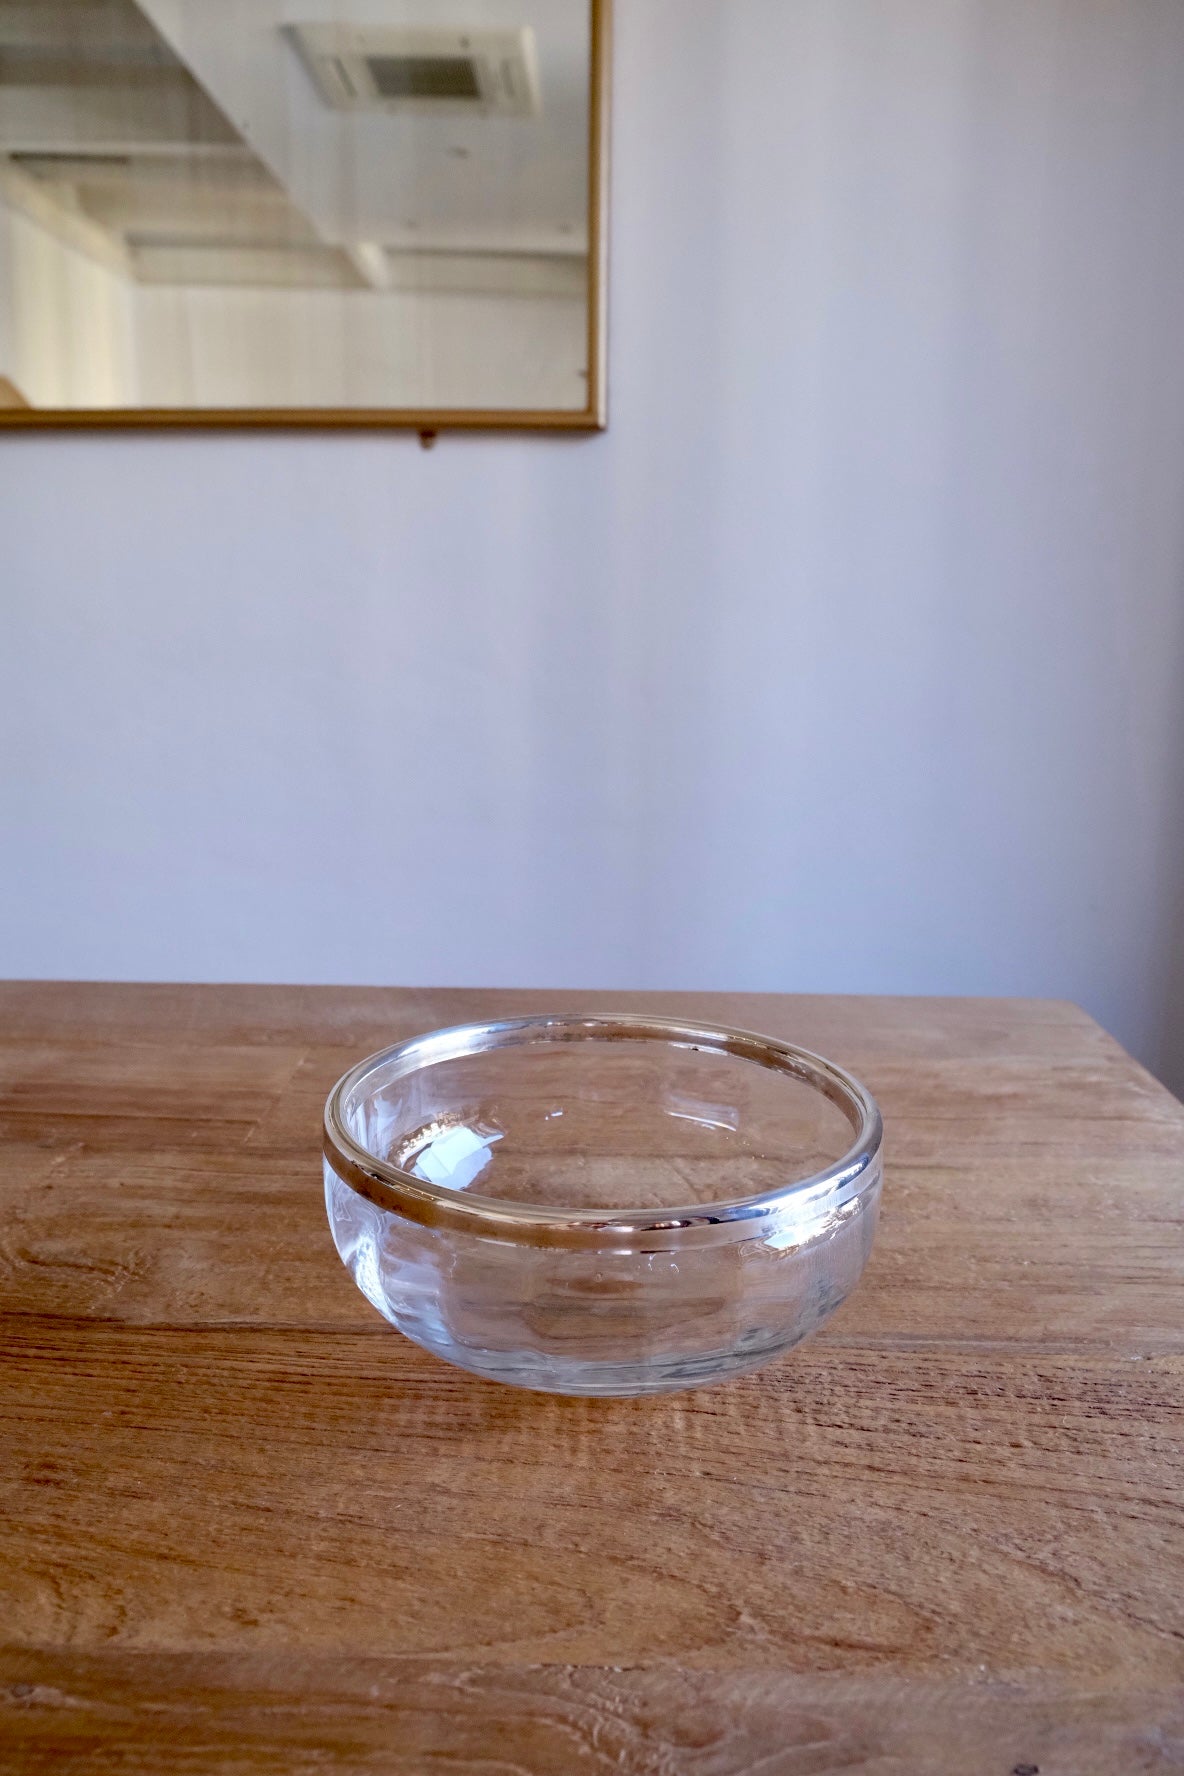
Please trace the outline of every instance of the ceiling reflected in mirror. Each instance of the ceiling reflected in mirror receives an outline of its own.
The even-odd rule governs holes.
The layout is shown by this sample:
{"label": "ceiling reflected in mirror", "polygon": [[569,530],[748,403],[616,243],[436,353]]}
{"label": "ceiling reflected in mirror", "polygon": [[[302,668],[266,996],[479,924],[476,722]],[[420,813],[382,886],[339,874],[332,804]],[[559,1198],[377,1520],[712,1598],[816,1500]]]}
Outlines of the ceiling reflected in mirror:
{"label": "ceiling reflected in mirror", "polygon": [[603,423],[603,216],[607,16],[603,0],[322,0],[158,0],[0,0],[0,424],[162,422],[593,426]]}

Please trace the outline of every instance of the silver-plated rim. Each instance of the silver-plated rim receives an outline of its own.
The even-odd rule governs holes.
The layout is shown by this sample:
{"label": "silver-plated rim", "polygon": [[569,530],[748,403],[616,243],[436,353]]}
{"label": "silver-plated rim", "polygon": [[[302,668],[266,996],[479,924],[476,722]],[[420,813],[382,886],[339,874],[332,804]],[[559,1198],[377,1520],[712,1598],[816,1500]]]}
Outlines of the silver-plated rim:
{"label": "silver-plated rim", "polygon": [[[740,1029],[628,1015],[543,1014],[535,1016],[459,1025],[410,1038],[366,1057],[342,1076],[328,1096],[324,1114],[323,1153],[337,1176],[370,1202],[422,1225],[447,1228],[497,1240],[539,1246],[617,1249],[639,1245],[651,1250],[761,1236],[788,1208],[822,1217],[865,1191],[878,1177],[883,1122],[875,1099],[855,1078],[833,1062],[793,1044]],[[366,1151],[346,1127],[344,1105],[370,1074],[398,1062],[400,1078],[422,1067],[500,1047],[588,1040],[655,1041],[735,1055],[798,1079],[821,1092],[848,1117],[855,1139],[844,1155],[825,1169],[766,1194],[660,1210],[553,1209],[457,1191],[432,1184]]]}

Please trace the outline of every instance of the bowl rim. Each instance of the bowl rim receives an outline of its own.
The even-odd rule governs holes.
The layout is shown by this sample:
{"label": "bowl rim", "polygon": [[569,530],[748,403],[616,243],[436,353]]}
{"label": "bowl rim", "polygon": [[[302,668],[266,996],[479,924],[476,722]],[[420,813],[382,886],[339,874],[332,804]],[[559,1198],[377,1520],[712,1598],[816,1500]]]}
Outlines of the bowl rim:
{"label": "bowl rim", "polygon": [[[804,1244],[835,1211],[879,1182],[883,1124],[875,1099],[853,1075],[823,1056],[780,1039],[724,1025],[690,1023],[658,1017],[571,1012],[542,1014],[461,1024],[414,1036],[364,1057],[338,1080],[325,1102],[322,1151],[330,1167],[345,1184],[376,1206],[416,1223],[524,1245],[615,1250],[643,1245],[648,1251],[766,1237],[788,1224],[799,1229]],[[435,1185],[369,1152],[353,1137],[346,1123],[345,1104],[370,1075],[401,1061],[398,1078],[440,1062],[503,1047],[594,1040],[651,1041],[733,1055],[795,1078],[821,1092],[846,1115],[854,1131],[853,1143],[841,1157],[822,1170],[763,1194],[660,1209],[618,1209],[541,1206]]]}

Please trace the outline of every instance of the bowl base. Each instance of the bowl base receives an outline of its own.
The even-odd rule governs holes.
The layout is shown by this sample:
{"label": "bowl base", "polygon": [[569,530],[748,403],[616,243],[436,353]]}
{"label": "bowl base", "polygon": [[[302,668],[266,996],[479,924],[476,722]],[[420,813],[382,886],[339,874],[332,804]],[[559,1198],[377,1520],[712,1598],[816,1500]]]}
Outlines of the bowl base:
{"label": "bowl base", "polygon": [[414,1338],[410,1341],[456,1367],[487,1380],[527,1390],[581,1397],[637,1397],[687,1390],[725,1382],[759,1368],[789,1350],[810,1334],[802,1332],[798,1336],[756,1346],[663,1359],[652,1357],[630,1361],[592,1361],[550,1356],[535,1352],[478,1351],[452,1342],[442,1344]]}

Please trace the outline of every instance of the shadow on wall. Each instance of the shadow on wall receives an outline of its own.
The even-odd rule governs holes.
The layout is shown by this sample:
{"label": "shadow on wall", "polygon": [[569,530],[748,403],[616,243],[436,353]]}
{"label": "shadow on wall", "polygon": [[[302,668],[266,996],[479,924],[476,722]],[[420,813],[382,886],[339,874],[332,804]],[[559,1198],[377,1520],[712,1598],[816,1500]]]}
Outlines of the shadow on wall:
{"label": "shadow on wall", "polygon": [[1181,885],[1178,890],[1175,912],[1175,935],[1166,984],[1166,999],[1162,1021],[1162,1032],[1158,1046],[1158,1063],[1155,1068],[1157,1075],[1170,1090],[1184,1101],[1184,847],[1181,847],[1180,873]]}
{"label": "shadow on wall", "polygon": [[[1178,688],[1173,779],[1175,790],[1167,804],[1176,829],[1166,835],[1165,851],[1169,872],[1164,978],[1155,1067],[1158,1076],[1178,1096],[1184,1099],[1184,622],[1182,618],[1175,683]],[[1184,611],[1184,584],[1180,587],[1181,610]]]}

